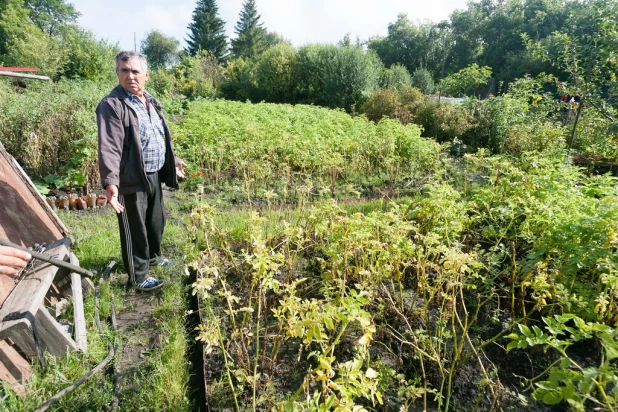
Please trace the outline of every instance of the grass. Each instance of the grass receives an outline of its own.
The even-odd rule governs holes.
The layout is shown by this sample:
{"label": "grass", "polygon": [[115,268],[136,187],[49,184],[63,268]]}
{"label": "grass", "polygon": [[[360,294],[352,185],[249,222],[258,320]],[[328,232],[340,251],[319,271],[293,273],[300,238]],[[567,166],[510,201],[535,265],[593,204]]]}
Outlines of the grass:
{"label": "grass", "polygon": [[[133,329],[119,333],[119,352],[130,346],[140,348],[154,339],[152,347],[140,352],[140,362],[131,372],[122,376],[120,410],[194,410],[194,405],[189,384],[191,368],[188,358],[189,347],[195,339],[187,327],[186,313],[188,309],[189,286],[184,271],[185,254],[192,253],[183,221],[191,207],[183,204],[188,200],[181,195],[179,200],[168,201],[166,207],[170,213],[163,241],[163,253],[178,264],[171,267],[156,268],[156,275],[165,280],[166,284],[160,293],[152,296],[148,303],[152,306],[152,322],[139,322]],[[111,297],[113,291],[117,314],[134,311],[136,307],[135,300],[130,298],[135,292],[131,290],[127,291],[119,275],[125,271],[122,265],[117,222],[112,210],[108,208],[102,210],[79,212],[60,212],[59,216],[72,233],[74,241],[72,249],[80,261],[82,267],[101,272],[113,257],[119,261],[111,282],[105,281],[101,289],[100,300],[100,316],[108,338],[112,339],[113,335],[109,322]],[[84,303],[88,335],[88,353],[70,352],[64,357],[57,358],[46,356],[47,369],[43,370],[34,365],[35,371],[28,384],[26,399],[21,399],[5,388],[0,393],[0,411],[27,411],[36,409],[39,405],[89,371],[108,354],[107,340],[99,333],[94,321],[94,293],[85,297]],[[99,374],[56,403],[50,410],[98,411],[107,409],[113,400],[114,386],[114,373]],[[65,314],[70,320],[72,313],[69,309]]]}

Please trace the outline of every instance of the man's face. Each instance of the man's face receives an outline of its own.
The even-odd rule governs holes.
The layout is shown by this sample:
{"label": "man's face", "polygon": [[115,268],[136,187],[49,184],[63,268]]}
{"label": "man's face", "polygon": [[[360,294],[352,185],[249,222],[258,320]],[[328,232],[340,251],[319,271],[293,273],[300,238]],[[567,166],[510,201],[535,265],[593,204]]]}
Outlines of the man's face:
{"label": "man's face", "polygon": [[145,84],[149,77],[149,73],[143,66],[139,60],[134,58],[127,61],[120,61],[116,70],[120,85],[127,91],[133,94],[141,96],[145,88]]}

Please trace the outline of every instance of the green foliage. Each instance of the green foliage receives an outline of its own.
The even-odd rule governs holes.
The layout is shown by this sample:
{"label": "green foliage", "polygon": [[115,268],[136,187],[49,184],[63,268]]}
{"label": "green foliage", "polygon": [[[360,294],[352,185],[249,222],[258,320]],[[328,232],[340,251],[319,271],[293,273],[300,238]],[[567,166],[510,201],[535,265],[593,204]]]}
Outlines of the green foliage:
{"label": "green foliage", "polygon": [[29,10],[29,14],[30,20],[40,28],[44,32],[50,36],[50,37],[59,34],[62,28],[74,24],[77,20],[80,14],[75,8],[73,4],[65,2],[65,0],[25,0],[25,5]]}
{"label": "green foliage", "polygon": [[298,56],[293,47],[282,43],[272,47],[262,54],[256,64],[256,81],[261,97],[268,102],[279,103],[296,103],[296,87],[298,80]]}
{"label": "green foliage", "polygon": [[351,111],[353,106],[361,106],[370,95],[377,88],[382,67],[381,63],[375,54],[370,52],[365,52],[361,46],[345,46],[329,50],[324,50],[321,57],[327,57],[325,62],[324,75],[322,79],[322,94],[323,102],[314,102],[333,108],[339,107]]}
{"label": "green foliage", "polygon": [[422,66],[415,69],[411,77],[411,86],[412,86],[420,90],[423,94],[428,95],[433,94],[435,86],[433,78],[429,70]]}
{"label": "green foliage", "polygon": [[407,124],[411,122],[415,114],[413,114],[418,106],[423,100],[423,95],[418,89],[410,87],[405,87],[398,91],[393,90],[389,88],[379,90],[373,94],[364,104],[362,108],[363,113],[366,114],[367,118],[375,122],[380,121],[383,117],[387,117],[397,119],[403,124]]}
{"label": "green foliage", "polygon": [[[520,334],[514,333],[507,337],[513,340],[507,345],[507,350],[518,349],[540,346],[546,351],[550,349],[556,351],[560,357],[541,376],[530,379],[534,386],[534,396],[549,405],[555,405],[566,400],[573,410],[584,411],[587,403],[603,405],[608,411],[618,406],[618,395],[614,389],[618,379],[618,372],[612,363],[618,356],[618,329],[599,323],[586,322],[575,315],[567,314],[544,318],[545,330],[535,325],[532,329],[524,325],[518,325]],[[602,355],[598,365],[583,367],[567,353],[568,349],[576,343],[594,343],[595,341],[600,343]],[[542,377],[547,379],[534,382],[538,378]]]}
{"label": "green foliage", "polygon": [[[81,29],[76,26],[68,24],[76,16],[72,5],[56,0],[27,2],[32,9],[25,7],[22,0],[7,0],[4,4],[0,3],[0,62],[6,65],[38,68],[40,74],[47,75],[55,79],[62,77],[79,77],[89,80],[107,80],[112,78],[114,72],[112,63],[117,49],[103,41],[96,40],[91,32]],[[44,27],[45,31],[28,19],[29,15]]]}
{"label": "green foliage", "polygon": [[251,59],[257,58],[267,48],[266,39],[266,30],[260,20],[260,16],[257,11],[255,0],[245,0],[237,23],[235,27],[236,38],[231,40],[231,48],[232,54],[236,57],[241,57]]}
{"label": "green foliage", "polygon": [[469,66],[447,77],[441,81],[440,86],[443,92],[447,95],[455,97],[468,96],[473,96],[478,87],[487,84],[488,80],[491,76],[491,67],[479,67],[475,62]]}
{"label": "green foliage", "polygon": [[472,113],[468,110],[459,105],[450,103],[439,103],[434,100],[426,100],[418,106],[414,113],[414,122],[422,126],[424,136],[435,138],[439,142],[443,142],[452,141],[456,138],[460,139],[474,127],[474,119]]}
{"label": "green foliage", "polygon": [[116,81],[114,59],[119,50],[117,46],[113,46],[102,40],[97,40],[92,32],[76,28],[68,28],[63,30],[63,41],[67,57],[67,60],[60,73],[63,77],[97,81]]}
{"label": "green foliage", "polygon": [[363,106],[363,112],[370,121],[379,122],[384,117],[394,118],[399,105],[397,92],[390,88],[384,88],[386,89],[381,89],[373,93],[372,95]]}
{"label": "green foliage", "polygon": [[151,30],[142,41],[140,46],[140,50],[143,55],[146,56],[149,67],[155,70],[167,68],[175,64],[179,58],[178,53],[179,41],[174,38],[165,36],[164,34],[156,30]]}
{"label": "green foliage", "polygon": [[446,56],[444,52],[444,37],[448,35],[446,25],[430,22],[415,24],[409,20],[407,14],[398,14],[396,22],[388,24],[388,34],[385,38],[379,37],[371,38],[368,43],[368,48],[376,52],[385,66],[390,67],[396,63],[402,64],[410,73],[420,67],[426,67],[435,75],[437,75],[442,61]]}
{"label": "green foliage", "polygon": [[[215,185],[232,184],[241,185],[249,200],[266,190],[275,190],[280,199],[307,197],[306,191],[323,190],[331,194],[347,185],[356,185],[369,178],[395,182],[414,174],[428,172],[435,165],[438,149],[434,143],[421,138],[419,128],[412,126],[403,127],[395,121],[386,121],[376,125],[363,118],[352,118],[345,113],[314,107],[265,104],[250,104],[216,100],[196,102],[174,131],[176,147],[180,157],[195,168],[191,173],[201,172],[208,183]],[[303,183],[306,177],[311,177],[311,182]]]}
{"label": "green foliage", "polygon": [[395,90],[399,90],[404,87],[410,87],[412,84],[412,79],[409,72],[403,65],[399,64],[393,64],[389,69],[385,69],[381,77],[380,84],[381,88],[387,88],[389,87]]}
{"label": "green foliage", "polygon": [[227,54],[227,38],[225,34],[225,23],[218,15],[218,8],[216,0],[198,0],[196,7],[194,10],[192,20],[188,27],[190,32],[187,41],[187,52],[194,57],[200,50],[213,54],[219,61],[223,61]]}
{"label": "green foliage", "polygon": [[181,59],[180,63],[173,68],[172,72],[176,80],[177,86],[180,92],[188,98],[193,99],[200,97],[213,98],[217,95],[219,86],[222,80],[222,70],[215,56],[204,51],[199,51],[196,56],[185,56]]}
{"label": "green foliage", "polygon": [[61,44],[56,37],[49,36],[28,19],[29,11],[24,5],[23,0],[6,0],[0,3],[0,62],[6,65],[37,67],[42,74],[55,77],[58,71],[65,62],[65,58],[62,52]]}
{"label": "green foliage", "polygon": [[225,72],[225,76],[220,88],[224,97],[228,99],[242,101],[257,101],[258,92],[254,72],[254,67],[251,62],[242,58],[231,59],[226,62]]}
{"label": "green foliage", "polygon": [[78,81],[72,80],[49,84],[42,84],[18,93],[12,92],[0,97],[0,128],[4,131],[0,137],[4,146],[25,168],[34,179],[41,180],[49,175],[59,176],[68,183],[75,184],[89,182],[98,187],[97,148],[96,122],[93,113],[100,100],[114,87],[113,83],[99,84],[87,81]]}

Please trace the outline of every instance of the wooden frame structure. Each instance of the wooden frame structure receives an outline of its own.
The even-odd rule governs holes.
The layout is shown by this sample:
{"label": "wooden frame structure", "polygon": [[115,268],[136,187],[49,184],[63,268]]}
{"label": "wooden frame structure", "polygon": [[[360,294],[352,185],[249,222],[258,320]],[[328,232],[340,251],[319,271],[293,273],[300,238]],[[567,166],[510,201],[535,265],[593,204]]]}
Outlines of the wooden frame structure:
{"label": "wooden frame structure", "polygon": [[[29,361],[41,359],[44,350],[56,356],[64,356],[68,350],[87,350],[86,327],[83,306],[83,295],[94,289],[92,282],[67,269],[58,267],[46,262],[35,261],[34,266],[19,277],[0,275],[0,379],[6,382],[20,395],[26,394],[23,385],[31,373]],[[68,230],[38,191],[18,163],[0,143],[0,236],[16,244],[27,247],[37,243],[48,243],[45,253],[79,266],[79,261],[69,249],[71,241]],[[70,298],[73,302],[75,339],[68,330],[55,319]]]}

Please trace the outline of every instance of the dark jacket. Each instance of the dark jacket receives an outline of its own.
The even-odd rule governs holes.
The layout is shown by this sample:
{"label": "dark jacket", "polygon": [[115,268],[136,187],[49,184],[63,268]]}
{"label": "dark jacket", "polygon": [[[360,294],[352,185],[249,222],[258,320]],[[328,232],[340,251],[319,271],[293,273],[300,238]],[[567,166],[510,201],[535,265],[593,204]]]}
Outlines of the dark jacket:
{"label": "dark jacket", "polygon": [[[128,96],[122,87],[118,85],[101,101],[96,110],[98,130],[99,154],[99,168],[103,189],[112,184],[118,186],[121,195],[145,191],[151,194],[151,188],[145,173],[139,130],[139,125],[137,115],[131,106]],[[170,188],[178,188],[178,183],[175,168],[178,159],[174,155],[169,128],[163,114],[160,103],[153,98],[152,105],[160,117],[165,131],[166,152],[164,165],[160,171],[160,181]]]}

